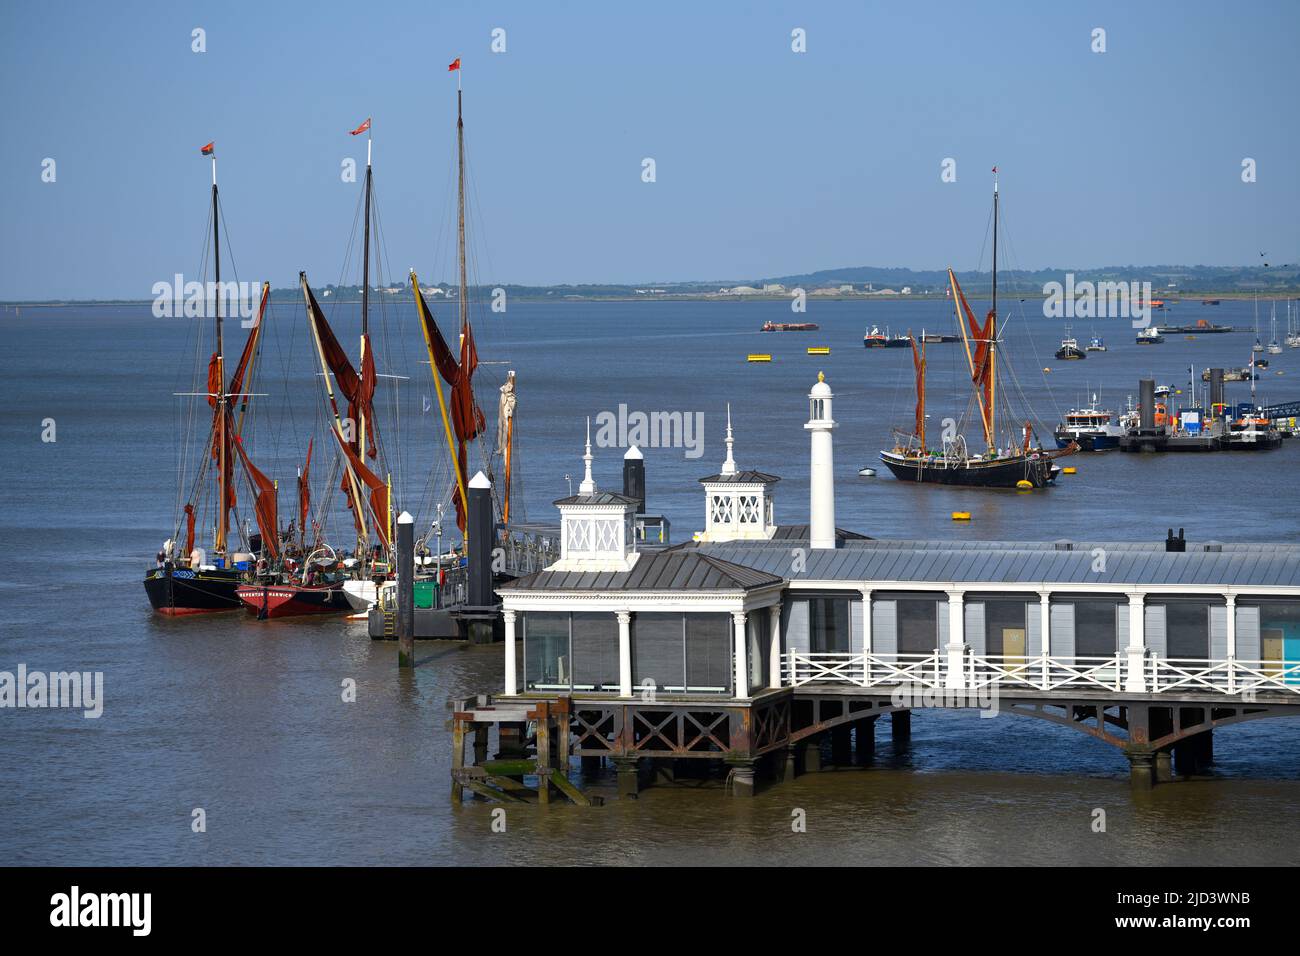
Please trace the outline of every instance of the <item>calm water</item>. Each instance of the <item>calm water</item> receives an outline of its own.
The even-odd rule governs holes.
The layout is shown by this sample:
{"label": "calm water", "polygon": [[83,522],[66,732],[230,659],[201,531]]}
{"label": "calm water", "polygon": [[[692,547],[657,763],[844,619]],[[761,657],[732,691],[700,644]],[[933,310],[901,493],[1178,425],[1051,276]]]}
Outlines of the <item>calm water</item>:
{"label": "calm water", "polygon": [[[498,650],[421,643],[414,675],[398,675],[393,645],[371,643],[361,626],[333,620],[256,623],[238,615],[170,622],[151,615],[138,579],[170,528],[176,493],[176,431],[189,406],[195,357],[211,349],[189,321],[153,319],[144,306],[4,311],[2,466],[4,470],[1,670],[103,670],[107,704],[98,721],[68,711],[0,710],[0,853],[17,863],[474,863],[598,861],[616,863],[1300,863],[1294,821],[1300,805],[1300,721],[1264,721],[1218,732],[1215,777],[1130,794],[1125,761],[1107,746],[1034,720],[918,713],[910,752],[894,754],[883,725],[875,770],[818,774],[737,802],[716,789],[660,789],[596,810],[511,811],[507,834],[491,834],[487,807],[449,808],[448,698],[500,685]],[[480,399],[490,413],[505,367],[518,369],[522,505],[531,521],[554,521],[553,501],[581,474],[582,418],[627,404],[631,410],[703,412],[706,444],[696,459],[675,448],[646,450],[650,508],[667,514],[680,541],[703,523],[698,477],[717,471],[726,402],[732,402],[739,465],[779,473],[778,520],[806,521],[806,393],[821,368],[835,391],[838,525],[881,537],[1157,539],[1180,525],[1195,539],[1296,541],[1300,528],[1293,477],[1300,465],[1300,440],[1263,456],[1082,456],[1058,488],[1026,495],[926,488],[855,475],[911,416],[909,353],[861,348],[865,324],[949,330],[945,303],[813,303],[806,318],[822,325],[816,334],[757,334],[763,319],[796,319],[782,303],[521,303],[479,325],[483,366]],[[1213,336],[1139,349],[1125,320],[1073,324],[1076,338],[1104,335],[1111,351],[1069,365],[1052,361],[1063,323],[1014,315],[1005,328],[1018,373],[1002,381],[1023,394],[1046,427],[1092,390],[1117,410],[1143,374],[1185,389],[1190,365],[1245,364],[1253,334]],[[375,332],[386,380],[385,447],[401,499],[425,527],[449,477],[434,461],[440,436],[422,345],[409,310],[391,307]],[[249,446],[263,468],[289,488],[310,432],[319,433],[319,404],[301,310],[277,303],[256,391],[269,393],[249,425]],[[966,412],[959,345],[930,347],[932,420]],[[1270,400],[1300,399],[1300,350],[1272,357],[1259,391]],[[1177,304],[1168,319],[1252,325],[1252,304],[1225,302],[1219,309]],[[596,479],[617,488],[621,450],[596,448]],[[343,342],[354,342],[355,311],[336,320]],[[808,833],[790,833],[794,807],[808,811]],[[1108,811],[1108,834],[1089,830],[1095,807]],[[207,834],[190,832],[193,808],[207,811]],[[341,702],[343,679],[357,680],[357,703]],[[56,420],[57,442],[40,441],[45,418]],[[772,352],[771,365],[747,365],[750,351]],[[316,495],[328,494],[319,447]],[[972,511],[970,525],[953,525],[951,510]],[[832,346],[831,356],[807,357],[809,344]]]}

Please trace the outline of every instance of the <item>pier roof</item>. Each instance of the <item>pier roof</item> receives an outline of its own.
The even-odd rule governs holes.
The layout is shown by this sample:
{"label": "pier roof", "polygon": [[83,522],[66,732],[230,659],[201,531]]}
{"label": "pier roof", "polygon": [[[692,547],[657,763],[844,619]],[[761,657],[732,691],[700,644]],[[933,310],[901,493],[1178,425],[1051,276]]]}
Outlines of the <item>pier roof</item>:
{"label": "pier roof", "polygon": [[653,553],[642,553],[630,571],[556,571],[544,570],[512,581],[497,588],[499,592],[547,590],[602,590],[671,591],[743,591],[783,583],[783,578],[775,574],[736,564],[715,556],[693,551],[662,551]]}
{"label": "pier roof", "polygon": [[781,575],[788,580],[864,582],[879,581],[977,584],[1039,583],[1129,586],[1164,585],[1300,588],[1300,546],[1284,544],[1188,544],[1185,552],[1166,552],[1163,543],[1115,542],[1070,542],[1068,548],[1054,542],[923,542],[852,538],[833,549],[808,549],[801,570],[793,571],[789,548],[799,539],[785,538],[779,541],[707,543],[693,543],[681,546],[758,571]]}
{"label": "pier roof", "polygon": [[573,495],[554,501],[553,504],[557,506],[564,505],[582,505],[635,504],[637,500],[614,492],[597,492],[593,494],[581,494]]}
{"label": "pier roof", "polygon": [[699,483],[735,483],[758,484],[773,484],[780,481],[780,477],[759,471],[753,470],[745,470],[729,474],[721,473],[698,479]]}

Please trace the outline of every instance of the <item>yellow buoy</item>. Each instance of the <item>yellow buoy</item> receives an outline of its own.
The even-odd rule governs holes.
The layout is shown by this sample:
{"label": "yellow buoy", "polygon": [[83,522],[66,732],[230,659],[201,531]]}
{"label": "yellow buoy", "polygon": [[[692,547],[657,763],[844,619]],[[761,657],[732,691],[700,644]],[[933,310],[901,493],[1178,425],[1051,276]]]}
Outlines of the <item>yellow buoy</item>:
{"label": "yellow buoy", "polygon": [[770,354],[749,354],[747,358],[748,362],[754,363],[761,362],[771,362],[772,358]]}
{"label": "yellow buoy", "polygon": [[1077,468],[1073,466],[1069,466],[1062,469],[1064,474],[1072,475],[1077,473]]}
{"label": "yellow buoy", "polygon": [[1017,489],[1031,489],[1034,487],[1032,482],[1023,479],[1018,481],[1016,485]]}
{"label": "yellow buoy", "polygon": [[807,354],[812,355],[826,355],[830,354],[830,347],[821,346],[807,347]]}
{"label": "yellow buoy", "polygon": [[967,521],[971,520],[971,516],[970,512],[955,511],[950,514],[953,521]]}

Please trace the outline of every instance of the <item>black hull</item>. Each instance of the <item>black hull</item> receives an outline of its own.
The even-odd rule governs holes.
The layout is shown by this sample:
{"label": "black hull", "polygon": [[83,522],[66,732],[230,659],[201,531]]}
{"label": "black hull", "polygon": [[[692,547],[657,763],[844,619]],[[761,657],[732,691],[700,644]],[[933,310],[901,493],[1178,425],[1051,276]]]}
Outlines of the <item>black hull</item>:
{"label": "black hull", "polygon": [[178,568],[174,569],[155,569],[147,572],[144,584],[147,595],[154,610],[165,615],[176,616],[236,610],[243,606],[234,591],[241,581],[241,572],[223,569],[200,571]]}
{"label": "black hull", "polygon": [[1016,488],[1020,481],[1028,481],[1035,487],[1043,487],[1055,481],[1052,459],[1042,456],[1035,458],[1020,457],[992,462],[973,460],[969,466],[942,466],[927,460],[896,458],[882,453],[881,459],[898,480],[905,481],[973,487],[1004,488]]}
{"label": "black hull", "polygon": [[1056,431],[1054,435],[1058,448],[1064,449],[1072,442],[1076,443],[1080,451],[1086,452],[1111,450],[1119,447],[1119,437],[1114,435],[1075,434],[1064,431]]}
{"label": "black hull", "polygon": [[1077,360],[1083,360],[1087,357],[1085,352],[1078,349],[1060,349],[1055,354],[1055,358],[1062,361]]}

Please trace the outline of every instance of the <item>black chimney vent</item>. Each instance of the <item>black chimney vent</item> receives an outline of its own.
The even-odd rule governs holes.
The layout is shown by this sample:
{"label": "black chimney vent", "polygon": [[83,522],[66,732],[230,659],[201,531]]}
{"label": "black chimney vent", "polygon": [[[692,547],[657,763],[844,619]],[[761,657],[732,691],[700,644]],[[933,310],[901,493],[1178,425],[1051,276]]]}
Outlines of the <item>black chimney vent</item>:
{"label": "black chimney vent", "polygon": [[1166,552],[1176,552],[1181,553],[1186,551],[1186,543],[1184,535],[1184,529],[1180,528],[1176,538],[1171,527],[1168,531],[1165,546]]}

